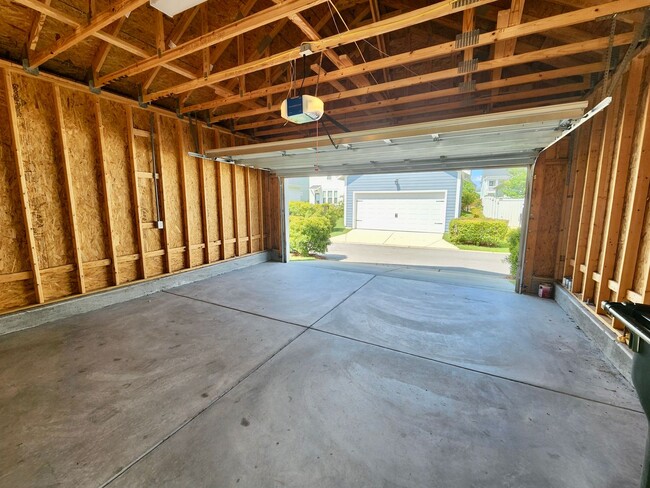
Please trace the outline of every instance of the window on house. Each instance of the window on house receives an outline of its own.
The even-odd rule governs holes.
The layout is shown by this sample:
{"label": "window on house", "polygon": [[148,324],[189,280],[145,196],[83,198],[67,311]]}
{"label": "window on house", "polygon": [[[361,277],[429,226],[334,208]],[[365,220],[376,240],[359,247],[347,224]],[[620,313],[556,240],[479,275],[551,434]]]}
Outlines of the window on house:
{"label": "window on house", "polygon": [[328,203],[332,203],[333,199],[333,192],[331,191],[326,192],[328,193]]}
{"label": "window on house", "polygon": [[496,185],[496,184],[495,180],[488,180],[488,186],[493,187]]}
{"label": "window on house", "polygon": [[317,193],[315,195],[315,202],[316,204],[320,204],[320,195],[321,194]]}
{"label": "window on house", "polygon": [[338,191],[334,191],[334,198],[333,202],[334,204],[338,204]]}
{"label": "window on house", "polygon": [[327,180],[331,180],[332,176],[329,175],[325,178],[327,178]]}

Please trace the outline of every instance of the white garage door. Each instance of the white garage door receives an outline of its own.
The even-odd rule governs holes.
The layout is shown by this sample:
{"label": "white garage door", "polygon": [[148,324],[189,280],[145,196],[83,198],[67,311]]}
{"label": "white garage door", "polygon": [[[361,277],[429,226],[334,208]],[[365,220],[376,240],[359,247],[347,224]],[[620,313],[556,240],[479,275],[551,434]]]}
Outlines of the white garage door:
{"label": "white garage door", "polygon": [[359,229],[444,233],[445,229],[446,199],[446,192],[387,192],[383,193],[355,193],[355,227]]}

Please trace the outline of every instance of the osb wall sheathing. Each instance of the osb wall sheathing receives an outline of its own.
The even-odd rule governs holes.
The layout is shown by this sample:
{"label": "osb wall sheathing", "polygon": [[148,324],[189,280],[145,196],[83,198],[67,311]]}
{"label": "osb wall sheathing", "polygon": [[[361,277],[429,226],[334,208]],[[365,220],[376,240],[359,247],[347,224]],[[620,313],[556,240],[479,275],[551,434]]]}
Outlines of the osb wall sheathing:
{"label": "osb wall sheathing", "polygon": [[[210,246],[210,263],[222,259],[220,239],[225,239],[225,259],[234,257],[234,217],[239,219],[240,256],[249,252],[245,240],[252,238],[246,225],[247,202],[244,189],[243,168],[189,157],[187,152],[197,150],[187,122],[158,110],[160,133],[156,133],[154,149],[147,134],[152,127],[149,110],[137,108],[134,103],[109,95],[92,95],[84,88],[48,75],[33,78],[4,63],[0,68],[3,81],[6,69],[9,74],[12,92],[6,93],[0,82],[0,125],[10,127],[10,103],[16,108],[16,130],[21,150],[27,191],[25,199],[31,210],[35,256],[46,302],[79,294],[82,285],[89,292],[207,264],[206,246]],[[0,137],[0,314],[38,303],[29,252],[30,237],[24,222],[17,161],[10,130],[2,130]],[[202,127],[204,148],[208,149],[223,141],[231,145],[235,138],[219,129]],[[251,170],[251,222],[259,223],[258,170]],[[129,145],[134,149],[140,212],[137,212]],[[164,230],[154,228],[157,217],[155,190],[158,185]],[[55,85],[59,87],[63,134],[58,133]],[[78,235],[78,247],[84,273],[77,272],[73,233]],[[67,199],[65,155],[70,171],[72,200]],[[233,208],[232,171],[237,175],[237,208]],[[161,157],[157,162],[160,179],[153,178],[153,153]],[[142,227],[144,256],[140,255],[138,221]],[[128,123],[138,130],[129,141]],[[117,273],[113,274],[112,245],[115,253]],[[134,120],[128,120],[127,103],[131,108]],[[262,250],[260,238],[252,251]],[[259,227],[252,225],[251,233],[259,234]],[[100,154],[100,124],[103,150]],[[107,181],[101,170],[103,160]]]}
{"label": "osb wall sheathing", "polygon": [[[208,162],[202,161],[204,180],[206,200],[206,211],[208,223],[207,229],[210,246],[210,262],[218,261],[220,254],[220,246],[215,243],[220,240],[219,213],[221,205],[218,201],[217,178],[217,163]],[[203,135],[204,147],[207,145],[213,146],[215,139],[212,131],[206,129],[202,129]]]}
{"label": "osb wall sheathing", "polygon": [[538,158],[533,168],[534,172],[531,199],[531,205],[526,246],[522,290],[526,292],[536,292],[533,286],[541,280],[553,281],[555,277],[555,265],[557,257],[558,240],[560,236],[563,207],[555,202],[564,194],[567,183],[568,159],[568,140],[565,139],[543,152]]}
{"label": "osb wall sheathing", "polygon": [[67,265],[74,262],[73,247],[70,239],[71,229],[67,208],[67,201],[62,153],[54,120],[55,108],[54,92],[48,83],[28,77],[13,77],[13,100],[15,104],[18,120],[18,134],[22,141],[33,141],[33,143],[23,143],[24,164],[31,209],[34,235],[38,259],[42,271],[53,279],[43,280],[43,290],[46,301],[70,295],[79,291],[74,277],[68,270],[54,275],[47,270]]}
{"label": "osb wall sheathing", "polygon": [[[203,230],[201,192],[202,187],[199,176],[199,162],[198,158],[190,157],[185,150],[183,153],[183,162],[185,174],[187,215],[189,220],[189,242],[191,247],[203,243]],[[183,123],[182,130],[182,138],[180,142],[182,147],[189,148],[193,152],[197,152],[197,148],[198,141],[194,140],[190,133],[189,126]],[[202,264],[204,253],[203,249],[196,249],[192,248],[190,252],[190,257],[192,266]]]}
{"label": "osb wall sheathing", "polygon": [[[127,134],[127,127],[126,110],[122,105],[101,100],[100,108],[103,124],[104,148],[104,158],[106,163],[108,179],[113,195],[120,195],[120,198],[112,198],[111,203],[113,226],[120,231],[113,234],[116,251],[118,256],[134,255],[138,252],[136,237],[136,224],[134,219],[135,207],[131,190],[131,175]],[[138,267],[136,261],[118,262],[119,284],[131,282],[138,278]]]}
{"label": "osb wall sheathing", "polygon": [[[103,209],[104,193],[100,165],[97,156],[97,141],[96,120],[94,110],[94,100],[87,94],[80,94],[70,90],[61,89],[63,119],[65,123],[63,128],[69,146],[66,150],[71,171],[74,176],[72,183],[74,202],[77,213],[77,222],[80,241],[82,262],[91,262],[105,259],[108,254],[107,239],[105,230],[107,225]],[[86,270],[86,286],[89,291],[105,288],[110,285],[111,278],[108,267],[103,266]]]}
{"label": "osb wall sheathing", "polygon": [[[235,172],[236,184],[238,199],[236,212],[236,216],[238,223],[238,231],[236,236],[238,239],[238,255],[245,254],[248,243],[241,239],[249,235],[247,227],[246,215],[247,211],[246,202],[242,200],[242,195],[245,195],[245,175],[244,177],[245,168],[237,166],[232,166]],[[243,201],[240,205],[239,200]]]}
{"label": "osb wall sheathing", "polygon": [[217,163],[220,167],[220,172],[222,180],[221,184],[222,192],[222,211],[224,223],[225,257],[228,258],[235,256],[235,244],[231,241],[235,238],[234,225],[234,215],[232,201],[232,177],[233,167],[229,165],[221,163]]}
{"label": "osb wall sheathing", "polygon": [[[0,204],[3,208],[0,212],[0,270],[0,276],[30,271],[27,241],[22,215],[18,177],[12,149],[10,132],[6,130],[0,130],[0,183]],[[0,283],[3,291],[0,295],[0,309],[9,309],[27,305],[35,300],[32,276],[23,280],[5,283]],[[0,125],[7,128],[8,116],[5,106],[0,111]],[[0,100],[6,100],[4,85],[0,83]]]}

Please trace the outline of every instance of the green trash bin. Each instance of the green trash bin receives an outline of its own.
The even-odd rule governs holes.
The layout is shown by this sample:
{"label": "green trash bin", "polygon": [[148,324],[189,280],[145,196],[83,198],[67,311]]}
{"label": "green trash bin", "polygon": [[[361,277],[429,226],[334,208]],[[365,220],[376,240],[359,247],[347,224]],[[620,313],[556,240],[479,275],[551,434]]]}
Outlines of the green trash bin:
{"label": "green trash bin", "polygon": [[[633,350],[632,380],[647,418],[650,424],[650,305],[635,304],[630,302],[611,302],[603,301],[602,305],[604,310],[624,324],[630,332],[629,347]],[[650,428],[646,442],[645,455],[640,486],[644,488],[650,488]]]}

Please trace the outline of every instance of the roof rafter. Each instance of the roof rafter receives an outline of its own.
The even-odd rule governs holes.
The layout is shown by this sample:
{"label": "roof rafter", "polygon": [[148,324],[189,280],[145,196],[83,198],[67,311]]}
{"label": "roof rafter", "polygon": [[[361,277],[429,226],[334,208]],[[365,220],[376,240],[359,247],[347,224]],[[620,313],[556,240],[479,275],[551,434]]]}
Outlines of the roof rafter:
{"label": "roof rafter", "polygon": [[[438,17],[465,10],[470,7],[464,5],[453,8],[451,0],[442,2],[366,26],[350,30],[318,41],[314,41],[310,43],[313,52],[320,52],[335,47],[347,44],[380,34],[401,29],[417,23],[421,23]],[[300,48],[296,48],[250,63],[217,73],[215,73],[204,79],[195,80],[150,94],[143,98],[147,102],[168,96],[175,95],[212,83],[234,78],[246,73],[257,71],[270,66],[276,66],[301,57]],[[476,0],[471,7],[491,3],[497,0]],[[649,2],[650,0],[635,0]]]}
{"label": "roof rafter", "polygon": [[[609,36],[584,43],[577,43],[545,49],[495,60],[490,60],[479,63],[476,72],[483,71],[490,71],[495,68],[541,61],[553,57],[569,55],[580,52],[607,49],[610,41]],[[369,90],[378,90],[385,91],[447,79],[452,79],[459,76],[458,70],[454,68],[380,84],[362,90],[358,89],[348,90],[342,93],[335,93],[328,95],[324,95],[320,97],[325,102],[343,99],[355,96],[365,95]],[[260,115],[263,111],[237,111],[239,112],[220,115],[212,118],[212,122],[231,119]],[[615,36],[613,40],[613,46],[629,44],[633,38],[632,32]],[[279,107],[273,107],[269,110],[279,110]]]}
{"label": "roof rafter", "polygon": [[[612,13],[619,9],[624,11],[633,5],[650,5],[650,0],[621,0],[612,3],[606,4],[599,8],[588,8],[497,30],[492,32],[481,34],[474,46],[489,45],[497,42],[522,36],[540,33],[555,28],[559,25],[572,25],[589,21],[599,17],[606,13]],[[444,56],[463,49],[456,47],[454,43],[449,42],[401,54],[332,72],[321,78],[321,82],[328,82],[332,79],[339,79],[351,76],[355,74],[381,69],[385,66],[407,64]],[[185,113],[208,108],[215,108],[247,100],[266,96],[271,93],[278,93],[288,89],[288,84],[282,84],[253,91],[239,97],[234,97],[217,100],[183,108],[181,111]],[[219,77],[230,78],[243,69],[252,71],[258,68],[250,64],[220,73]],[[318,81],[316,76],[305,79],[305,86],[313,85]],[[295,54],[294,50],[282,53],[288,57]],[[591,49],[583,49],[575,52],[580,53],[587,52]],[[583,44],[591,46],[590,41]],[[602,39],[596,45],[602,45]],[[573,48],[579,43],[572,43]]]}
{"label": "roof rafter", "polygon": [[[91,21],[85,25],[76,27],[74,32],[61,38],[48,48],[36,53],[29,60],[30,67],[37,67],[62,53],[91,36],[100,31],[112,23],[139,7],[145,4],[149,0],[122,0],[113,6],[102,12],[94,16]],[[33,0],[15,0],[19,4],[33,3]]]}
{"label": "roof rafter", "polygon": [[[604,4],[599,7],[591,7],[518,25],[487,33],[481,34],[473,47],[489,45],[501,41],[538,33],[564,26],[568,26],[590,21],[606,15],[628,10],[632,7],[650,7],[650,0],[620,0]],[[338,78],[382,68],[391,64],[407,64],[415,61],[444,56],[463,49],[456,47],[455,43],[451,42],[374,61],[330,73]],[[272,65],[276,65],[301,56],[296,48],[259,61],[241,66],[213,75],[206,80],[196,80],[149,95],[148,101],[188,90],[208,81],[219,81],[232,78],[244,72],[251,72]],[[355,29],[346,33],[351,40],[377,34],[374,28],[382,23],[377,23],[372,26]],[[319,51],[341,39],[341,36],[334,36],[312,44],[312,50]],[[224,100],[209,102],[192,107],[186,107],[181,111],[185,112],[225,105]],[[419,14],[423,9],[389,19],[392,22],[406,18],[411,19],[414,12]],[[244,97],[229,99],[229,103],[236,103],[249,97],[249,94]],[[259,93],[265,90],[258,90],[259,96],[266,96],[269,92]],[[586,48],[577,52],[587,52]],[[317,80],[313,77],[313,84]],[[356,68],[362,71],[355,72]]]}
{"label": "roof rafter", "polygon": [[[298,11],[304,10],[324,2],[328,0],[286,0],[285,2],[255,13],[192,40],[186,42],[172,49],[168,50],[160,56],[155,55],[109,74],[103,76],[98,79],[99,87],[119,78],[130,77],[200,50],[226,40],[234,38],[239,35],[281,19]],[[145,2],[148,0],[133,0],[140,2]],[[204,86],[213,82],[208,82],[201,85]]]}
{"label": "roof rafter", "polygon": [[[535,73],[480,83],[476,84],[476,92],[487,91],[496,89],[547,81],[586,75],[603,71],[605,64],[602,62],[568,68],[556,69]],[[393,106],[400,105],[456,96],[462,94],[459,86],[435,91],[397,97],[380,102],[370,102],[348,107],[336,108],[328,108],[328,115],[335,116],[361,111],[378,110]],[[246,130],[282,124],[286,121],[282,120],[254,122],[250,123],[235,123],[235,130]]]}

